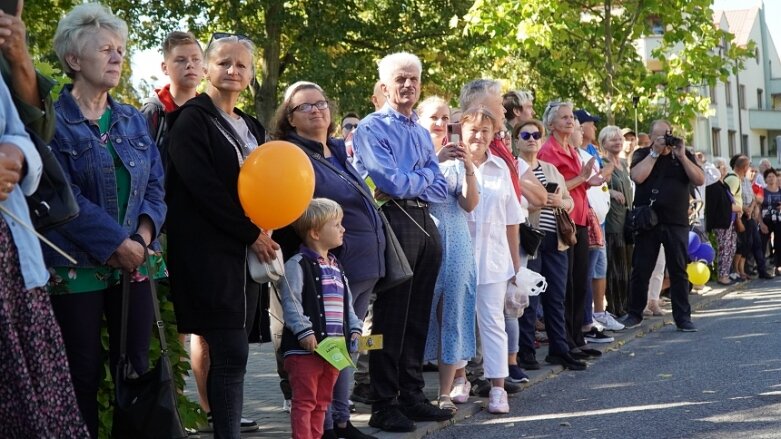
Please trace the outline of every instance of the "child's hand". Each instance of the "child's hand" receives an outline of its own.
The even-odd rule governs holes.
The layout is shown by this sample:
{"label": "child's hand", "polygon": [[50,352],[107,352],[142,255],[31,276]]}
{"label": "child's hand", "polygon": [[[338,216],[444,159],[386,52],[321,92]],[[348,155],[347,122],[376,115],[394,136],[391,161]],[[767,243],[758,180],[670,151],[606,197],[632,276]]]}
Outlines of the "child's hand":
{"label": "child's hand", "polygon": [[351,338],[351,342],[349,348],[349,352],[353,353],[358,351],[358,340],[360,336],[360,334],[356,333],[352,333]]}
{"label": "child's hand", "polygon": [[318,344],[316,339],[314,335],[310,335],[299,341],[301,342],[299,342],[302,348],[306,349],[310,352],[314,352],[314,351],[317,347]]}

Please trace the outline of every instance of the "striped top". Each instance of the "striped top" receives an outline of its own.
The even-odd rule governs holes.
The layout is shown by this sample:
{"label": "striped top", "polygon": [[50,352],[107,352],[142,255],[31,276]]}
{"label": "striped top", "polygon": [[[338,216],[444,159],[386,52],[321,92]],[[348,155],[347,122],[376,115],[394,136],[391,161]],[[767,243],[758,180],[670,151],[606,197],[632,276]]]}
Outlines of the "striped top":
{"label": "striped top", "polygon": [[327,335],[332,336],[344,336],[344,306],[345,288],[341,271],[335,257],[330,252],[327,260],[322,257],[312,250],[302,244],[300,251],[306,254],[312,259],[316,260],[321,270],[322,275],[320,279],[325,318]]}
{"label": "striped top", "polygon": [[[556,221],[553,212],[553,208],[542,208],[540,212],[539,229],[548,232],[557,233]],[[544,187],[547,183],[547,179],[542,170],[541,164],[538,161],[537,167],[533,171],[534,175]]]}

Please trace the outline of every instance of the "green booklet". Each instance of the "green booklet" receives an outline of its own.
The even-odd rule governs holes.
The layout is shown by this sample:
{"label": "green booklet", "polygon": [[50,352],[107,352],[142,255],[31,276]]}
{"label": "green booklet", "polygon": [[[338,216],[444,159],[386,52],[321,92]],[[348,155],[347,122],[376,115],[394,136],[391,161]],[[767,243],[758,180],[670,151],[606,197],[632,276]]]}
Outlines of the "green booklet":
{"label": "green booklet", "polygon": [[355,367],[348,351],[345,339],[343,336],[328,336],[320,342],[315,350],[315,352],[321,356],[332,365],[340,371],[347,367]]}
{"label": "green booklet", "polygon": [[[373,195],[376,188],[375,184],[371,178],[367,176],[365,180],[366,183],[369,188],[372,195]],[[388,200],[382,201],[375,199],[374,201],[378,207],[383,207],[381,206],[388,202]]]}

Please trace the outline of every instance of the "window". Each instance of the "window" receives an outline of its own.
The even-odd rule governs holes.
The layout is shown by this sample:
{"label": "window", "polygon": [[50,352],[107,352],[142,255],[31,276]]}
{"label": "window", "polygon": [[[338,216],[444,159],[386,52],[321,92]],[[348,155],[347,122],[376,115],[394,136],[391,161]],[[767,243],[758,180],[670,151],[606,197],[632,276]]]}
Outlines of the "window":
{"label": "window", "polygon": [[731,85],[731,81],[725,81],[725,102],[728,107],[732,107]]}
{"label": "window", "polygon": [[763,89],[757,89],[757,107],[758,109],[762,109],[764,104],[763,103],[764,99],[763,94]]}
{"label": "window", "polygon": [[729,156],[731,157],[733,156],[737,153],[736,148],[736,132],[732,130],[728,130],[728,140]]}
{"label": "window", "polygon": [[720,128],[712,128],[712,154],[715,158],[721,156],[720,135]]}
{"label": "window", "polygon": [[760,147],[761,155],[765,157],[766,157],[770,154],[767,150],[767,140],[766,136],[759,136]]}
{"label": "window", "polygon": [[746,106],[745,85],[741,84],[739,85],[738,94],[738,105],[740,109],[746,109]]}
{"label": "window", "polygon": [[717,104],[716,93],[716,87],[712,85],[710,86],[709,87],[709,94],[710,100],[713,105]]}
{"label": "window", "polygon": [[749,153],[748,142],[749,144],[749,139],[748,135],[742,135],[741,138],[741,153],[744,154],[750,155]]}

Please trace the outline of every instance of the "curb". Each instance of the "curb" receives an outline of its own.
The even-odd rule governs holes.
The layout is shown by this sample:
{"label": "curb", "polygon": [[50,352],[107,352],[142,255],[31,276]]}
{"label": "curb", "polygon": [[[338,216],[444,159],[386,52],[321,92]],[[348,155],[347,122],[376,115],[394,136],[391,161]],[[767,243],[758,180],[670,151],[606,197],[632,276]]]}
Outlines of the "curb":
{"label": "curb", "polygon": [[[458,411],[452,420],[440,422],[417,422],[417,428],[414,432],[402,433],[391,433],[372,428],[363,430],[379,439],[419,439],[469,418],[482,411],[487,404],[487,398],[480,398],[472,397],[467,404],[458,405]],[[658,330],[669,324],[675,324],[669,311],[663,317],[647,317],[639,327],[611,334],[616,338],[614,342],[598,345],[591,344],[590,347],[598,349],[604,353],[618,350],[628,342],[644,335]],[[758,280],[752,280],[748,282],[736,284],[724,287],[711,282],[717,287],[705,286],[706,290],[697,294],[689,294],[689,301],[693,312],[700,310],[721,299],[726,295],[733,292],[749,289]],[[508,396],[511,402],[524,392],[527,388],[555,377],[564,370],[562,366],[544,365],[541,370],[531,371],[526,371],[530,379],[519,393]],[[589,366],[593,368],[593,362],[598,362],[598,359],[589,361]]]}

